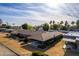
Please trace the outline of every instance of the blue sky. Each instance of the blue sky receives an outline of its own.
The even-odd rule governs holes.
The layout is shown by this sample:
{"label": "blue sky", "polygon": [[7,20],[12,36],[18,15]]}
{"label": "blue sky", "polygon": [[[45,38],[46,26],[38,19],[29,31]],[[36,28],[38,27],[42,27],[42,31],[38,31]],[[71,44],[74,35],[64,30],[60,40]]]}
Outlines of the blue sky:
{"label": "blue sky", "polygon": [[26,23],[28,23],[34,25],[38,25],[42,24],[46,22],[49,22],[51,20],[55,20],[56,22],[61,21],[61,20],[66,21],[66,20],[70,22],[72,21],[76,21],[77,20],[79,16],[78,17],[79,13],[78,11],[79,11],[78,5],[79,7],[79,4],[63,4],[65,3],[61,4],[56,4],[44,3],[46,4],[42,3],[25,3],[27,4],[23,3],[0,3],[0,18],[4,21],[2,22],[7,23],[8,22],[11,26],[14,22],[16,26],[17,25],[20,25]]}

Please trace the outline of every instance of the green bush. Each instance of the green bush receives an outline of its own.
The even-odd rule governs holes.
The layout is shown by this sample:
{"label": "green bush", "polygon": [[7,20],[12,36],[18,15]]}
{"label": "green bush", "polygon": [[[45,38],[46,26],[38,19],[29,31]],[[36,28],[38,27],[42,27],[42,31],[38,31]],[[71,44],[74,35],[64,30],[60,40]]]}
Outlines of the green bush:
{"label": "green bush", "polygon": [[45,52],[40,51],[34,51],[33,53],[32,51],[32,56],[49,56],[43,53]]}
{"label": "green bush", "polygon": [[33,30],[33,26],[26,23],[22,25],[22,28],[26,30]]}

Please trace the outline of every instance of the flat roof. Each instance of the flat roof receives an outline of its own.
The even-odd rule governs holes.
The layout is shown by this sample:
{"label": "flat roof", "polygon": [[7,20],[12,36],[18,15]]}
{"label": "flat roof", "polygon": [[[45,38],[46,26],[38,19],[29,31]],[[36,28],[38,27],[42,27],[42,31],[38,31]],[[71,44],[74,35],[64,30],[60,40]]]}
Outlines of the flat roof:
{"label": "flat roof", "polygon": [[75,40],[70,39],[66,38],[63,38],[64,41],[72,42],[75,43],[77,41]]}
{"label": "flat roof", "polygon": [[79,37],[79,32],[67,32],[69,33],[65,33],[62,35],[66,36],[70,36]]}

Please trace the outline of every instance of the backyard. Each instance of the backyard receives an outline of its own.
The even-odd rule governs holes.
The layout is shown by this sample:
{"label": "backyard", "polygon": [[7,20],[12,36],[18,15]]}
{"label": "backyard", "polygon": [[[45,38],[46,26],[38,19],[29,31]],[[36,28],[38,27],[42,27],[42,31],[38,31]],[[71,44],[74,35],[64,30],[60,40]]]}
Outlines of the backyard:
{"label": "backyard", "polygon": [[[8,38],[6,36],[7,33],[0,33],[0,43],[8,47],[10,49],[16,53],[20,54],[21,56],[22,54],[29,55],[29,52],[31,54],[31,52],[36,51],[36,49],[32,48],[31,49],[29,47],[26,47],[25,49],[23,47],[21,47],[21,45],[19,44],[19,42],[17,42],[16,40],[13,40],[14,39]],[[55,55],[55,56],[58,56],[59,55],[61,56],[61,55],[64,55],[64,52],[62,48],[63,47],[64,41],[62,40],[54,46],[50,47],[49,49],[46,50],[46,51],[44,51],[45,54],[49,55],[50,57],[51,55],[54,56]],[[38,49],[37,50],[38,50]]]}
{"label": "backyard", "polygon": [[63,44],[64,46],[64,41],[62,40],[59,42],[58,42],[55,46],[50,48],[46,51],[44,52],[47,54],[51,56],[63,56],[64,55]]}
{"label": "backyard", "polygon": [[[0,44],[3,45],[0,47],[0,52],[4,53],[4,54],[1,54],[1,55],[7,55],[4,53],[4,50],[6,50],[8,52],[8,50],[5,49],[5,47],[11,50],[11,51],[13,51],[13,53],[9,51],[11,54],[14,55],[16,54],[22,56],[26,55],[26,56],[31,55],[31,54],[33,51],[39,51],[40,50],[31,46],[25,46],[24,48],[22,45],[20,45],[20,42],[17,41],[17,40],[16,40],[6,37],[6,35],[7,33],[0,33]],[[63,39],[54,45],[54,46],[52,46],[46,50],[47,50],[43,51],[46,54],[49,56],[69,56],[69,55],[78,55],[78,53],[75,52],[72,52],[67,50],[65,53],[63,48],[64,43],[66,43],[63,41]],[[5,46],[5,47],[2,46]],[[3,47],[3,48],[2,47]],[[4,48],[4,49],[3,49]]]}
{"label": "backyard", "polygon": [[[62,40],[60,41],[54,45],[49,46],[47,49],[43,49],[41,50],[32,46],[28,46],[28,45],[23,46],[23,49],[24,47],[27,51],[28,50],[32,52],[37,51],[41,51],[45,53],[46,55],[53,56],[63,56],[65,54],[63,49],[64,41]],[[53,44],[53,43],[52,42],[52,44]]]}

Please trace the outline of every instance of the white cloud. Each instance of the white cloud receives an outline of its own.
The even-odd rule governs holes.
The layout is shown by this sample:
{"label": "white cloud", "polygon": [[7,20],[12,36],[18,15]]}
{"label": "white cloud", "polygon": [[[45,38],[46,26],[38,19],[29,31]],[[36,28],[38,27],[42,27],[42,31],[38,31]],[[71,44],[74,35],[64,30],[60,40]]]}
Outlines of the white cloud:
{"label": "white cloud", "polygon": [[[10,12],[8,11],[13,12],[13,11],[19,13],[25,13],[21,16],[16,16],[12,15],[14,16],[10,15],[1,15],[0,17],[4,17],[10,20],[11,21],[12,20],[17,23],[20,23],[21,24],[29,21],[30,23],[30,20],[32,24],[38,24],[39,23],[40,24],[45,22],[49,22],[50,20],[61,21],[61,20],[66,21],[66,20],[70,22],[70,21],[75,20],[77,20],[77,18],[65,15],[62,15],[60,11],[61,10],[54,10],[50,8],[47,8],[43,6],[38,7],[46,12],[44,12],[40,11],[40,12],[32,10],[29,10],[25,9],[27,10],[23,10],[12,8],[4,7],[0,6],[0,11],[6,11]],[[30,15],[27,15],[28,12]],[[39,8],[35,7],[33,8],[37,8],[37,9]],[[32,21],[33,19],[34,21],[33,23]],[[28,7],[31,8],[33,7]],[[36,19],[36,23],[35,21]],[[20,6],[19,5],[19,7],[20,7]]]}

